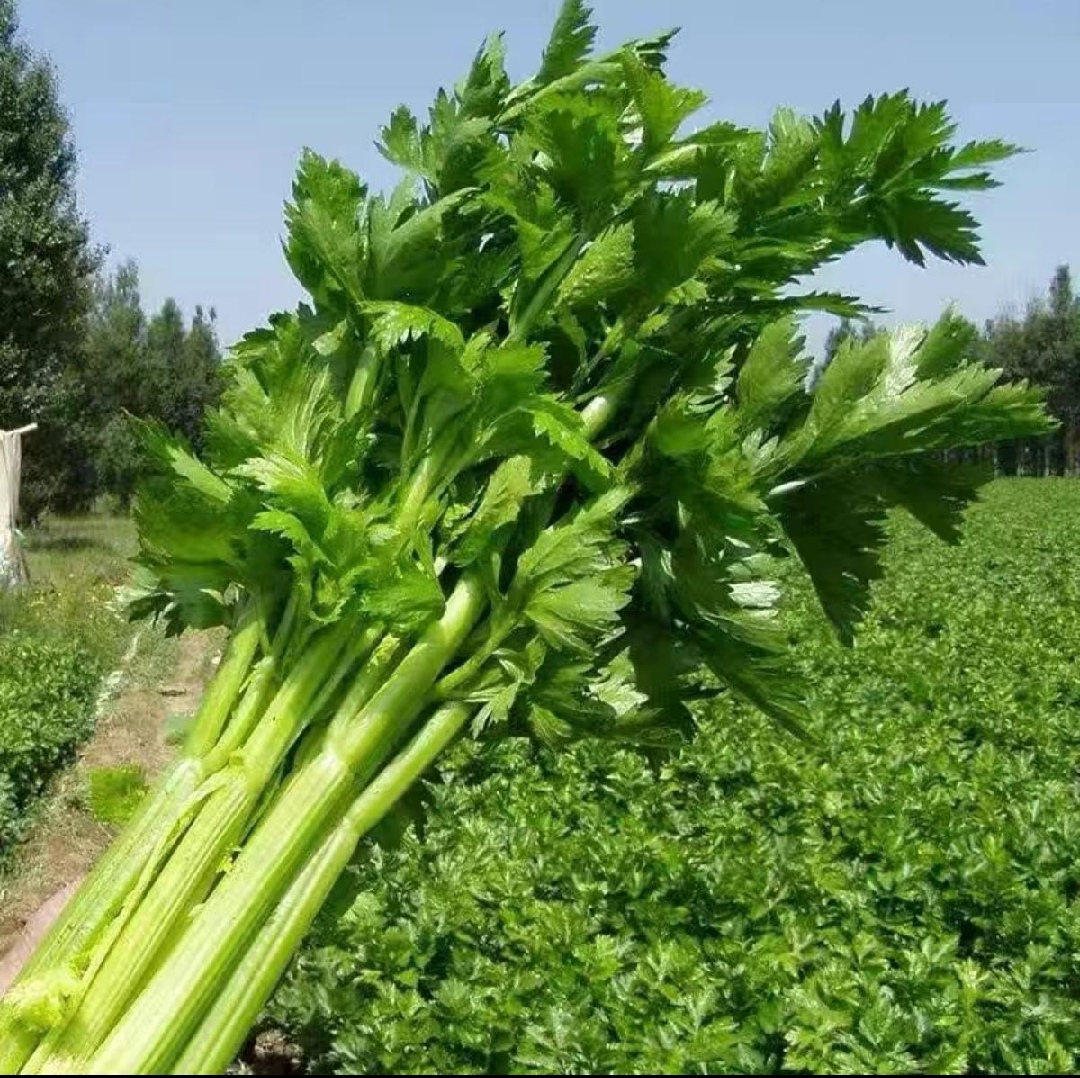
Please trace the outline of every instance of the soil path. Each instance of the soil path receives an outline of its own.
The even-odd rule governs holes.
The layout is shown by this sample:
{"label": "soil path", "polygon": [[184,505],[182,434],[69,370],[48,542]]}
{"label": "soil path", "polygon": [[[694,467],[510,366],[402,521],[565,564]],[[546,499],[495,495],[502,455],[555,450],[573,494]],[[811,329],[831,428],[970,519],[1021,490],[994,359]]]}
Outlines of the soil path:
{"label": "soil path", "polygon": [[211,633],[187,633],[175,640],[164,641],[147,629],[147,636],[132,649],[106,686],[117,694],[100,702],[101,712],[93,737],[79,750],[77,762],[57,779],[9,874],[0,881],[0,996],[73,891],[117,830],[95,819],[86,804],[86,772],[95,768],[128,764],[140,766],[149,781],[159,773],[173,751],[166,738],[168,716],[193,711],[218,654],[219,636]]}

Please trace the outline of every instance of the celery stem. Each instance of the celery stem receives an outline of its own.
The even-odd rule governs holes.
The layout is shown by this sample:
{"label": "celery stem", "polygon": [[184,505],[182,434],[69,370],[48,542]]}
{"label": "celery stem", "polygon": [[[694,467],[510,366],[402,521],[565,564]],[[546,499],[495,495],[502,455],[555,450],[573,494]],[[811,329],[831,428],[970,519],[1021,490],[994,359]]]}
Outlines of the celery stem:
{"label": "celery stem", "polygon": [[219,991],[207,1016],[171,1070],[176,1074],[219,1074],[228,1067],[340,875],[350,861],[360,840],[386,815],[464,726],[471,711],[465,704],[444,705],[353,802],[341,820],[295,880],[227,982]]}

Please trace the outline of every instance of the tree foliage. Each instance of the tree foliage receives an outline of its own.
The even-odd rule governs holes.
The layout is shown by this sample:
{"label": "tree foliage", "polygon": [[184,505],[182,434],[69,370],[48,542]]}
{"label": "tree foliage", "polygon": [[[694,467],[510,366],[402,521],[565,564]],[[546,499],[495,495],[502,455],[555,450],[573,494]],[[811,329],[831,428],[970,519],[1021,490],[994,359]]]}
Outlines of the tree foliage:
{"label": "tree foliage", "polygon": [[[1022,316],[1004,314],[988,322],[985,328],[983,347],[987,364],[1004,369],[1008,378],[1027,381],[1045,388],[1049,410],[1061,424],[1060,431],[1049,441],[1008,445],[1008,467],[1042,471],[1061,470],[1074,475],[1080,468],[1080,297],[1076,292],[1069,267],[1060,264],[1053,275],[1046,294],[1031,301]],[[1038,463],[1031,458],[1034,449],[1043,460]]]}
{"label": "tree foliage", "polygon": [[71,387],[67,375],[77,357],[97,254],[90,246],[87,227],[77,208],[75,190],[76,157],[67,118],[59,102],[55,74],[45,58],[35,55],[19,36],[14,0],[0,0],[0,429],[37,421],[42,428],[27,446],[24,463],[23,505],[31,516],[48,502],[65,507],[83,483],[80,425],[72,424]]}
{"label": "tree foliage", "polygon": [[0,430],[35,420],[41,427],[24,448],[23,514],[31,520],[47,508],[61,511],[86,510],[98,493],[113,493],[126,504],[146,462],[124,413],[161,420],[168,428],[199,446],[204,413],[218,394],[219,353],[212,312],[197,308],[190,328],[172,299],[149,320],[140,307],[137,269],[129,261],[110,274],[99,274],[100,252],[90,248],[87,226],[76,208],[74,145],[51,67],[19,38],[14,0],[0,0]]}
{"label": "tree foliage", "polygon": [[125,507],[149,464],[131,419],[155,420],[196,448],[201,448],[205,413],[220,393],[221,356],[215,329],[215,313],[198,306],[189,326],[175,299],[166,299],[159,311],[148,317],[142,307],[137,266],[130,259],[96,281],[79,376],[79,396],[90,428],[87,440],[93,468],[93,492],[112,494]]}

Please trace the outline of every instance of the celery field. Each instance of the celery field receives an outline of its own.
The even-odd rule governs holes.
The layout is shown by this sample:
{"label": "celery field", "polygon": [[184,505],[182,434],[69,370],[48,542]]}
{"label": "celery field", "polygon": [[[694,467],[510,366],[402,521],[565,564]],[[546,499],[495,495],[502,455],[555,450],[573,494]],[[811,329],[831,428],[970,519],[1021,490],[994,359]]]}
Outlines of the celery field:
{"label": "celery field", "polygon": [[[1071,828],[1070,714],[1076,599],[1069,559],[1073,487],[998,486],[972,518],[972,541],[946,554],[995,470],[984,449],[1054,432],[1046,389],[982,359],[975,327],[956,312],[845,338],[823,361],[806,346],[809,315],[864,319],[878,300],[819,288],[818,270],[870,245],[911,263],[981,264],[980,229],[967,197],[992,190],[1017,147],[1001,138],[962,139],[946,104],[896,89],[804,115],[782,105],[759,130],[711,117],[706,90],[671,81],[669,29],[604,49],[583,0],[563,0],[533,76],[511,80],[503,35],[488,35],[462,76],[421,115],[395,107],[375,144],[397,179],[379,190],[341,161],[304,148],[284,213],[283,255],[306,299],[274,313],[232,345],[198,442],[157,416],[130,417],[143,468],[131,507],[138,545],[123,607],[180,639],[209,629],[224,646],[199,700],[175,725],[176,752],[144,797],[109,786],[127,823],[73,891],[0,1000],[0,1074],[217,1074],[232,1065],[302,946],[306,957],[273,1006],[319,1067],[366,1071],[617,1072],[1063,1068],[1072,1061]],[[451,775],[426,831],[409,831],[437,768]],[[330,949],[305,942],[320,916]]]}
{"label": "celery field", "polygon": [[272,1003],[267,1020],[304,1048],[311,1072],[711,1073],[1076,1072],[1080,1045],[1076,958],[1080,945],[1076,896],[1080,882],[1080,668],[1080,485],[1068,480],[998,480],[969,512],[960,546],[950,547],[919,532],[908,519],[893,520],[885,574],[853,649],[842,649],[814,616],[810,594],[800,588],[788,624],[811,689],[809,745],[779,737],[762,717],[742,707],[716,706],[695,742],[655,770],[630,753],[592,742],[558,755],[513,743],[491,755],[463,745],[434,779],[427,824],[391,853],[371,852],[343,883]]}

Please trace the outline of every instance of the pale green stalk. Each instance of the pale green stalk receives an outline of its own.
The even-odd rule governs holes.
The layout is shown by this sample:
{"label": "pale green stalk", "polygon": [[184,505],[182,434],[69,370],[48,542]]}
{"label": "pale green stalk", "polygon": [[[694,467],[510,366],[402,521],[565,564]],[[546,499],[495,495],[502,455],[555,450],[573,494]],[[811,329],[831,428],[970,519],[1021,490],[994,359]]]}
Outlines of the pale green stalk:
{"label": "pale green stalk", "polygon": [[354,854],[358,843],[392,808],[462,729],[471,711],[465,704],[446,705],[428,720],[410,742],[351,804],[338,824],[300,872],[224,986],[217,993],[212,1008],[182,1054],[169,1068],[173,1074],[220,1074],[231,1063],[298,946],[333,887]]}
{"label": "pale green stalk", "polygon": [[226,651],[193,719],[184,747],[184,755],[191,758],[202,758],[217,741],[241,692],[248,677],[264,631],[264,626],[258,615],[254,602],[249,602],[248,607],[230,638]]}
{"label": "pale green stalk", "polygon": [[[364,781],[378,768],[395,738],[418,714],[441,671],[452,658],[480,615],[485,598],[481,582],[467,575],[454,590],[439,621],[431,625],[352,723],[331,724],[324,750],[293,775],[246,842],[239,856],[192,918],[186,932],[113,1027],[90,1063],[89,1073],[158,1073],[183,1047],[212,1002],[217,988],[307,858],[326,833],[334,814],[341,811],[357,781]],[[53,1073],[85,1060],[84,1049],[51,1057],[47,1063]]]}
{"label": "pale green stalk", "polygon": [[148,891],[138,899],[69,1023],[56,1027],[34,1053],[24,1073],[40,1073],[57,1057],[86,1055],[93,1051],[140,987],[179,922],[206,893],[235,844],[240,840],[262,791],[297,735],[304,716],[310,716],[310,704],[324,692],[328,681],[340,681],[357,658],[355,649],[369,645],[365,637],[356,643],[345,661],[340,658],[352,628],[343,624],[308,648],[276,696],[248,744],[232,757],[225,770],[209,780],[219,786],[206,799],[163,864]]}
{"label": "pale green stalk", "polygon": [[243,696],[234,710],[233,716],[225,728],[219,740],[202,759],[203,775],[212,775],[224,767],[231,755],[243,744],[270,704],[276,691],[280,688],[279,670],[274,656],[264,656],[253,667]]}
{"label": "pale green stalk", "polygon": [[[20,1013],[19,1000],[50,992],[48,981],[80,975],[89,950],[114,919],[142,873],[146,860],[174,819],[177,811],[193,794],[204,774],[201,762],[189,753],[163,776],[121,836],[104,855],[65,906],[14,981],[0,1007],[0,1072],[13,1073],[27,1062],[42,1037],[38,1031],[28,1027]],[[261,624],[250,612],[236,631],[202,699],[192,727],[201,734],[223,726],[243,686],[261,638]]]}

